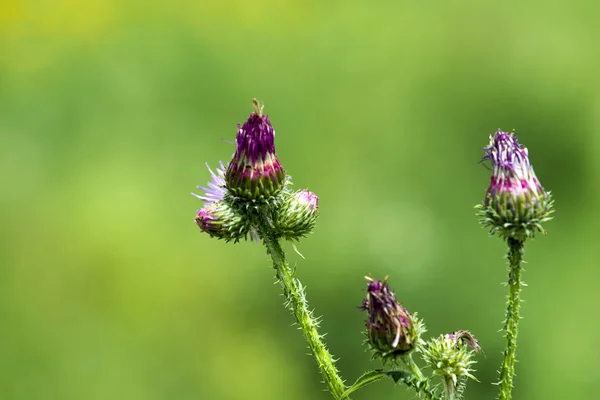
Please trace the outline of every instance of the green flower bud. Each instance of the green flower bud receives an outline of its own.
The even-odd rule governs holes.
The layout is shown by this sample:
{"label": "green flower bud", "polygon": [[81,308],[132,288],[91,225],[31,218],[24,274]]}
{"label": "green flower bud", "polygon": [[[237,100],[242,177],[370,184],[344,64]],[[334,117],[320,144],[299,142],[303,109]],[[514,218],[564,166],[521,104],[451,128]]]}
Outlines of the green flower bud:
{"label": "green flower bud", "polygon": [[230,207],[224,200],[206,203],[202,209],[198,211],[195,221],[202,232],[206,232],[212,237],[224,240],[228,242],[233,240],[235,242],[245,239],[250,232],[250,224]]}
{"label": "green flower bud", "polygon": [[282,200],[276,214],[275,221],[275,228],[279,235],[287,240],[298,239],[312,233],[318,214],[318,197],[313,193],[307,190],[302,190],[294,192],[281,194]]}
{"label": "green flower bud", "polygon": [[477,341],[468,331],[459,331],[451,334],[442,335],[427,342],[420,350],[427,365],[432,369],[435,374],[443,377],[452,381],[455,386],[463,378],[477,379],[471,373],[475,371],[470,367],[477,362],[472,359],[481,349]]}

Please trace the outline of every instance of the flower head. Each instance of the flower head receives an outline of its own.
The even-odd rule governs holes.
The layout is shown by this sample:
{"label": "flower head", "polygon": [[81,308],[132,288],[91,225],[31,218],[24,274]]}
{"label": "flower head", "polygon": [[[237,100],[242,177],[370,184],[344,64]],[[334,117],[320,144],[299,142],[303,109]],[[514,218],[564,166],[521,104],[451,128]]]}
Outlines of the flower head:
{"label": "flower head", "polygon": [[277,235],[289,239],[298,239],[312,232],[318,215],[318,197],[314,193],[307,190],[301,190],[294,192],[283,192],[281,196],[282,200],[276,214],[274,225],[277,231]]}
{"label": "flower head", "polygon": [[275,132],[267,116],[262,114],[262,109],[257,100],[253,98],[254,111],[243,126],[238,126],[238,132],[236,138],[236,150],[232,160],[229,164],[225,175],[226,187],[232,195],[249,200],[267,199],[278,193],[285,181],[285,174],[276,154],[274,142]]}
{"label": "flower head", "polygon": [[229,241],[237,242],[246,238],[249,234],[252,238],[256,234],[250,230],[251,228],[248,222],[235,212],[227,202],[223,201],[217,201],[204,204],[203,208],[199,210],[195,218],[196,223],[202,232],[206,232],[212,237]]}
{"label": "flower head", "polygon": [[476,379],[471,373],[475,371],[471,368],[475,361],[471,358],[481,350],[478,342],[470,332],[462,330],[449,334],[443,335],[432,339],[420,348],[425,362],[433,371],[437,375],[450,379],[455,386],[460,383],[464,384],[466,378]]}
{"label": "flower head", "polygon": [[482,205],[478,206],[481,210],[481,222],[486,226],[491,227],[492,234],[497,232],[504,237],[510,237],[521,240],[534,235],[535,231],[545,232],[540,224],[551,219],[552,207],[552,200],[550,194],[542,186],[536,176],[530,162],[527,149],[519,145],[516,134],[498,131],[491,135],[489,145],[483,149],[486,153],[483,159],[491,161],[492,175],[485,199]]}
{"label": "flower head", "polygon": [[231,206],[225,185],[224,174],[225,168],[222,162],[220,162],[220,168],[216,168],[216,173],[206,164],[211,174],[211,181],[208,182],[207,187],[196,186],[205,192],[203,195],[191,194],[205,202],[203,208],[198,211],[195,218],[195,222],[202,232],[207,232],[210,236],[228,241],[232,240],[236,242],[244,238],[249,234],[252,238],[256,238],[256,233],[252,231],[248,221],[244,218]]}
{"label": "flower head", "polygon": [[414,316],[409,313],[396,299],[394,294],[387,284],[387,277],[382,281],[374,280],[366,276],[368,281],[367,294],[360,309],[368,311],[368,318],[365,322],[367,338],[375,357],[381,357],[384,361],[393,360],[397,357],[405,355],[415,348],[420,339],[420,334],[425,331],[422,323]]}

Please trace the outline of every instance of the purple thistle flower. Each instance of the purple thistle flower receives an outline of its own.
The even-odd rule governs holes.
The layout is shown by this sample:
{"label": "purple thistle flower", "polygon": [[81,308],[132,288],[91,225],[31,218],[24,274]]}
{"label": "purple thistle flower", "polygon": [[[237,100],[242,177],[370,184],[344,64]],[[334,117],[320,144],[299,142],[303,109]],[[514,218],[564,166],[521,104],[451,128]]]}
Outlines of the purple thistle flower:
{"label": "purple thistle flower", "polygon": [[490,135],[490,143],[488,147],[484,148],[486,154],[483,158],[491,160],[493,173],[486,198],[486,206],[490,204],[495,197],[505,195],[510,195],[507,200],[512,204],[517,202],[522,198],[530,196],[532,201],[536,201],[540,196],[545,196],[546,192],[539,182],[530,163],[527,149],[522,147],[518,142],[515,134],[501,131],[497,131],[494,135]]}
{"label": "purple thistle flower", "polygon": [[271,197],[279,191],[285,182],[285,174],[276,154],[274,142],[275,132],[267,116],[262,114],[262,109],[257,100],[253,98],[254,111],[243,126],[238,125],[238,132],[236,138],[236,150],[232,160],[229,164],[225,175],[225,179],[228,190],[233,195],[250,200],[254,200]]}
{"label": "purple thistle flower", "polygon": [[404,355],[414,349],[423,330],[421,323],[406,310],[396,299],[394,294],[387,284],[387,277],[382,281],[365,277],[368,281],[367,294],[360,309],[368,311],[368,318],[365,323],[368,342],[376,357],[381,357],[385,361]]}
{"label": "purple thistle flower", "polygon": [[530,162],[527,149],[520,145],[515,134],[498,131],[491,135],[489,145],[483,149],[486,153],[482,160],[490,160],[492,167],[492,177],[482,207],[482,223],[486,226],[492,226],[492,233],[499,231],[502,236],[520,239],[533,235],[535,230],[543,232],[541,223],[550,219],[549,215],[552,213],[552,200],[550,195],[542,186],[536,176]]}

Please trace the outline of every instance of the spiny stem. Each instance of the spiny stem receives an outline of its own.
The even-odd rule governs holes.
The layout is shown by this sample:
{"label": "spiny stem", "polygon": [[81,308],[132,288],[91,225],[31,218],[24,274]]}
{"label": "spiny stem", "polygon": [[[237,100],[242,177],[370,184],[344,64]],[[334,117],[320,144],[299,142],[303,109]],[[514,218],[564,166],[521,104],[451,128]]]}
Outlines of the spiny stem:
{"label": "spiny stem", "polygon": [[409,354],[402,357],[402,360],[407,367],[410,373],[414,376],[420,381],[421,381],[425,380],[424,376],[421,371],[417,364],[414,361],[411,354]]}
{"label": "spiny stem", "polygon": [[447,400],[455,400],[456,398],[456,389],[455,384],[451,377],[447,376],[444,379],[444,390],[445,394],[444,399]]}
{"label": "spiny stem", "polygon": [[269,227],[262,223],[260,225],[261,235],[266,246],[267,250],[273,261],[273,265],[276,270],[276,275],[280,282],[283,288],[284,295],[287,301],[287,305],[293,313],[304,334],[310,349],[318,364],[325,382],[335,399],[341,400],[346,388],[336,369],[333,358],[327,349],[318,330],[318,321],[313,317],[306,300],[304,290],[301,283],[294,277],[278,239],[272,236],[269,231]]}
{"label": "spiny stem", "polygon": [[499,400],[510,400],[512,396],[514,369],[516,357],[518,326],[519,322],[520,296],[522,285],[520,278],[521,272],[521,265],[523,253],[524,241],[508,237],[507,242],[509,248],[507,257],[509,261],[509,276],[508,280],[509,288],[509,296],[507,302],[507,314],[504,329],[505,330],[506,342],[500,374],[500,389]]}

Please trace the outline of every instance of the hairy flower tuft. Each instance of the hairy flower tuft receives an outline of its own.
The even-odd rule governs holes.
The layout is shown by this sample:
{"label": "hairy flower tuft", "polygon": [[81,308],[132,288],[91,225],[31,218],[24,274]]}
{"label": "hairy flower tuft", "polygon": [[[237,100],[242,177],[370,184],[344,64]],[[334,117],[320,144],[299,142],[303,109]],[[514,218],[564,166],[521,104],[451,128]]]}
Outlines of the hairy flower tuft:
{"label": "hairy flower tuft", "polygon": [[285,183],[285,174],[276,154],[274,142],[275,132],[267,116],[262,114],[262,109],[257,100],[253,98],[254,111],[243,126],[238,126],[238,132],[236,138],[236,151],[226,171],[225,178],[227,189],[233,195],[248,200],[259,200],[268,199],[277,194]]}
{"label": "hairy flower tuft", "polygon": [[508,133],[500,130],[491,135],[489,145],[483,149],[486,153],[482,160],[487,160],[491,161],[492,177],[483,204],[479,205],[481,222],[485,226],[491,228],[491,233],[499,233],[502,237],[523,240],[528,237],[533,237],[536,231],[546,233],[540,224],[551,219],[550,215],[553,211],[552,206],[553,202],[550,193],[543,188],[536,176],[530,162],[527,149],[520,145],[514,132]]}
{"label": "hairy flower tuft", "polygon": [[387,284],[387,276],[383,281],[375,280],[365,276],[368,282],[366,298],[360,308],[368,312],[368,317],[365,321],[367,340],[375,358],[380,357],[384,362],[393,361],[398,357],[406,355],[415,348],[424,330],[421,321],[407,311],[396,299],[394,294]]}
{"label": "hairy flower tuft", "polygon": [[223,200],[227,192],[224,176],[225,172],[225,167],[222,161],[219,162],[220,168],[216,168],[216,173],[211,169],[207,162],[206,165],[211,175],[211,181],[209,181],[206,188],[201,186],[197,186],[197,188],[204,191],[206,193],[203,195],[199,195],[192,192],[192,195],[207,203]]}

